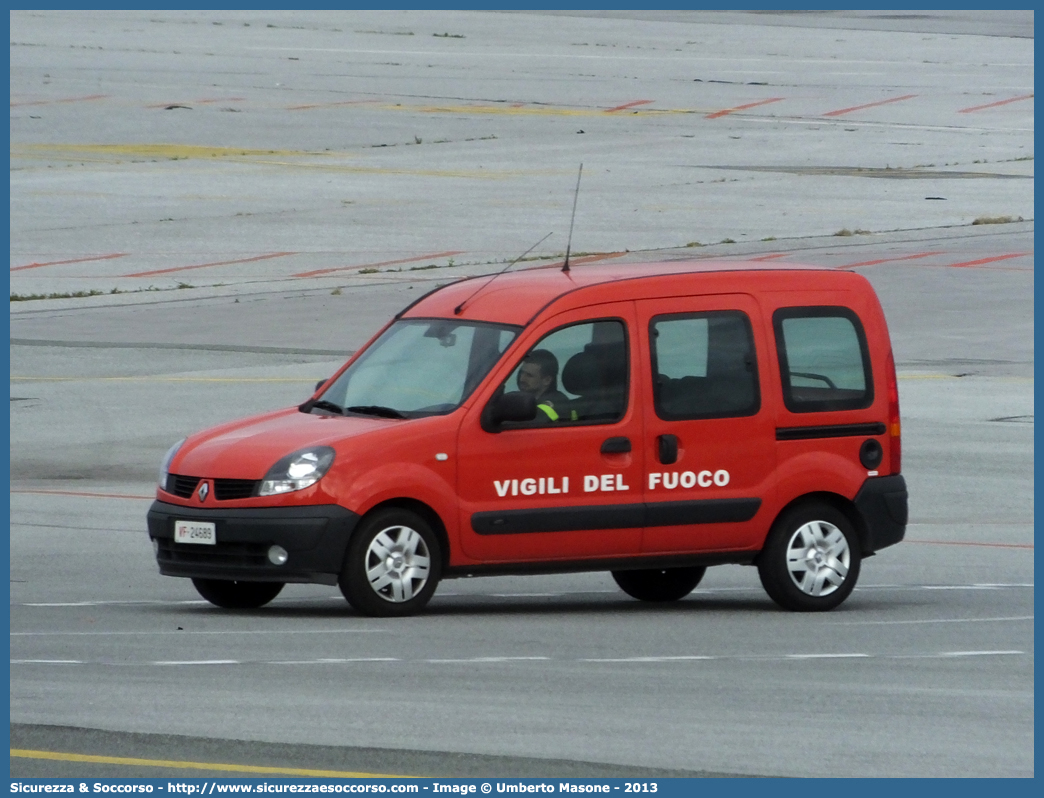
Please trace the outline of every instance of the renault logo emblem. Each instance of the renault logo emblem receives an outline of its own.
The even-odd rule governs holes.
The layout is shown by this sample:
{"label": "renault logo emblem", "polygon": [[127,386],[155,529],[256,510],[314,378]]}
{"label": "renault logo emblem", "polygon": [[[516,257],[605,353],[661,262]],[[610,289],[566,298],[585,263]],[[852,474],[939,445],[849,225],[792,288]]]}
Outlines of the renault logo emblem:
{"label": "renault logo emblem", "polygon": [[209,493],[209,483],[206,481],[204,481],[198,491],[198,498],[201,503],[205,502],[206,499]]}

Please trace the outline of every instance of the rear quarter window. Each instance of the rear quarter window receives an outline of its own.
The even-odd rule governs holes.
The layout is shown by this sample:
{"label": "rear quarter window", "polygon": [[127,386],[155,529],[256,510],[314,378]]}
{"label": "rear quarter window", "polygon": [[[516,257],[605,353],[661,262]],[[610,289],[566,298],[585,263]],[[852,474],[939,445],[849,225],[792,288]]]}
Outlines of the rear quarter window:
{"label": "rear quarter window", "polygon": [[861,409],[873,404],[873,383],[870,358],[865,332],[858,316],[849,308],[830,306],[781,308],[772,314],[781,376],[784,403],[789,412],[800,413]]}

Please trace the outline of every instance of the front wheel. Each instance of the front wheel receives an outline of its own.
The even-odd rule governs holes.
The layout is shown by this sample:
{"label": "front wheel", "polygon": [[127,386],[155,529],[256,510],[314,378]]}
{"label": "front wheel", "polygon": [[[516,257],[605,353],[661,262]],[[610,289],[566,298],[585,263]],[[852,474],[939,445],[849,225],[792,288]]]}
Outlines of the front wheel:
{"label": "front wheel", "polygon": [[787,511],[777,520],[757,561],[760,579],[766,592],[779,606],[792,611],[823,611],[835,608],[847,598],[854,588],[859,575],[861,558],[859,543],[852,524],[844,514],[830,505],[817,502],[798,506]]}
{"label": "front wheel", "polygon": [[412,615],[423,609],[435,591],[441,572],[441,553],[438,541],[430,526],[422,517],[410,511],[395,508],[379,511],[363,521],[351,539],[339,583],[342,593],[351,606],[364,615],[379,617],[398,617]]}
{"label": "front wheel", "polygon": [[256,582],[193,578],[192,582],[198,593],[205,599],[216,606],[228,609],[254,609],[265,605],[274,599],[284,587],[284,582]]}
{"label": "front wheel", "polygon": [[680,600],[692,592],[702,579],[706,571],[706,567],[685,567],[679,568],[632,570],[611,572],[613,579],[624,592],[636,599],[649,602],[668,602]]}

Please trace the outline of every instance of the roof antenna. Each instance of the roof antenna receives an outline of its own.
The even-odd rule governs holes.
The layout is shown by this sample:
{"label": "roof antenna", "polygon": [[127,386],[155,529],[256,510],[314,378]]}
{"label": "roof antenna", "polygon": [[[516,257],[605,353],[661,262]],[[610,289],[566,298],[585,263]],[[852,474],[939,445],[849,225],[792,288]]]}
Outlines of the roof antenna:
{"label": "roof antenna", "polygon": [[575,220],[575,215],[583,164],[581,163],[579,168],[577,184],[574,196],[574,202],[571,219],[570,229],[564,263],[561,271],[567,274],[570,270],[569,263],[569,259],[571,244],[571,240],[573,232],[573,227]]}
{"label": "roof antenna", "polygon": [[454,308],[454,315],[460,315],[467,303],[477,294],[486,287],[491,284],[494,280],[520,261],[534,249],[554,233],[550,232],[533,245],[485,283]]}

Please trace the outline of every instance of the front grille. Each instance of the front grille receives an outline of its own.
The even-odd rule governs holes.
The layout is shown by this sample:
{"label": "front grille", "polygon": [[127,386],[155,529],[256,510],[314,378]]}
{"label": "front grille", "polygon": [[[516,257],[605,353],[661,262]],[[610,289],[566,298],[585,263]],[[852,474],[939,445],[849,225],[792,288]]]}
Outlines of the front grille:
{"label": "front grille", "polygon": [[222,501],[249,498],[253,496],[258,485],[258,481],[254,480],[232,479],[215,479],[214,484],[215,496],[216,500]]}
{"label": "front grille", "polygon": [[[255,494],[259,484],[259,480],[229,479],[213,479],[214,496],[217,501],[224,501],[249,498]],[[167,491],[181,498],[191,498],[203,477],[169,474],[166,486]]]}
{"label": "front grille", "polygon": [[221,567],[264,567],[270,565],[267,558],[268,544],[242,543],[221,543],[213,545],[178,544],[169,538],[155,538],[158,545],[157,560],[162,563],[199,565]]}
{"label": "front grille", "polygon": [[195,490],[202,477],[194,476],[187,476],[172,474],[168,474],[166,488],[167,491],[181,498],[190,498]]}

